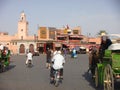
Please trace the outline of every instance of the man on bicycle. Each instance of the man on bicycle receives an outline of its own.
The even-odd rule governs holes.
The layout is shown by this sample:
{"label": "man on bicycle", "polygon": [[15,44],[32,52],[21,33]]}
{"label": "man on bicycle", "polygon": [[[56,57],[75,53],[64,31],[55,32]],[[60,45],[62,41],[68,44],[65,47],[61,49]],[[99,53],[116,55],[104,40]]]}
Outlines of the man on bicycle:
{"label": "man on bicycle", "polygon": [[31,64],[33,64],[32,60],[33,56],[33,55],[30,50],[27,54],[26,66],[28,64],[28,60],[31,60]]}
{"label": "man on bicycle", "polygon": [[60,76],[62,80],[63,76],[63,68],[65,61],[64,57],[61,55],[61,51],[57,51],[55,55],[53,56],[52,61],[53,64],[51,68],[50,73],[51,82],[49,83],[53,83],[54,77],[54,71],[56,70],[60,70]]}

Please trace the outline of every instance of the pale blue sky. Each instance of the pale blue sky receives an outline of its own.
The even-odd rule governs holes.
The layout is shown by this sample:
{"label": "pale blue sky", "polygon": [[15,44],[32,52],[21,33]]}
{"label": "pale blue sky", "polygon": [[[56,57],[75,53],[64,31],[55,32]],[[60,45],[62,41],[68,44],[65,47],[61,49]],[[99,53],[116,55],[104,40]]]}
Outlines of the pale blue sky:
{"label": "pale blue sky", "polygon": [[70,28],[77,27],[75,26],[80,26],[82,31],[82,34],[87,35],[87,33],[91,33],[92,37],[93,36],[99,32],[101,30],[105,30],[109,33],[115,33],[120,34],[120,0],[0,0],[0,31],[10,32],[8,33],[11,35],[12,35],[17,32],[17,24],[19,20],[20,14],[23,10],[24,11],[27,17],[27,21],[29,22],[29,34],[37,34],[37,28],[38,24],[40,26],[54,27],[59,28],[64,26],[62,25],[66,25],[68,24]]}

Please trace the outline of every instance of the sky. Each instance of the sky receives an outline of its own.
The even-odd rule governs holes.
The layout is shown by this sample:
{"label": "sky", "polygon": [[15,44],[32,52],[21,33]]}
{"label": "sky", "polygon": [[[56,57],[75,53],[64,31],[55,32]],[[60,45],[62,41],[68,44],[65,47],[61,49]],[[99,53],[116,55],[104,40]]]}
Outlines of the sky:
{"label": "sky", "polygon": [[28,25],[29,31],[28,30],[30,36],[31,35],[37,34],[38,28],[38,26],[42,26],[51,27],[61,28],[66,25],[69,25],[70,28],[73,28],[79,26],[81,27],[81,33],[84,35],[89,35],[94,36],[99,32],[104,29],[107,33],[112,34],[120,34],[120,0],[0,0],[0,32],[7,32],[11,35],[15,35],[13,34],[17,33],[17,27],[21,12],[22,12],[23,10],[27,17],[27,21],[29,22],[29,27]]}

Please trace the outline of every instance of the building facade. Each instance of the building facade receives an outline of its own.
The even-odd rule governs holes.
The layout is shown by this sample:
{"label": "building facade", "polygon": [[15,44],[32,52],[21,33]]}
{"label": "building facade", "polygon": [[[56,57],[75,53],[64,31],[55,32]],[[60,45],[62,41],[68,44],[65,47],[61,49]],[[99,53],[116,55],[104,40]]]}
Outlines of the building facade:
{"label": "building facade", "polygon": [[8,47],[11,51],[12,53],[17,54],[25,54],[28,49],[32,51],[34,51],[36,47],[34,39],[34,36],[29,36],[28,33],[28,21],[26,20],[26,16],[24,12],[22,12],[20,16],[20,18],[18,22],[18,26],[17,33],[14,35],[10,35],[8,34],[3,32],[3,34],[1,31],[0,38],[0,44],[4,44],[3,45]]}
{"label": "building facade", "polygon": [[0,32],[0,44],[2,44],[6,46],[10,49],[13,54],[27,54],[25,53],[29,50],[33,52],[37,50],[41,53],[42,53],[46,52],[47,48],[55,49],[58,48],[62,48],[66,47],[68,48],[72,48],[76,46],[87,45],[86,43],[93,41],[96,42],[94,43],[99,43],[100,41],[100,39],[96,39],[95,37],[94,41],[93,38],[89,38],[81,34],[81,27],[79,27],[79,26],[72,29],[71,30],[68,26],[63,28],[58,29],[54,27],[43,27],[43,26],[38,28],[38,33],[33,35],[29,35],[28,33],[29,31],[29,27],[28,29],[29,24],[26,18],[26,16],[24,12],[23,11],[20,15],[20,17],[18,23],[17,33],[16,33],[13,35],[9,35],[8,33],[4,32]]}

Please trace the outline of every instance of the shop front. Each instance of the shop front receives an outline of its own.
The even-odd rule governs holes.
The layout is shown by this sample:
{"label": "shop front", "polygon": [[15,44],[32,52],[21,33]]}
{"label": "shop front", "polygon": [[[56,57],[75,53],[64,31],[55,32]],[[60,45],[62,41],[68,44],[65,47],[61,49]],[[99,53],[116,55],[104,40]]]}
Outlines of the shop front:
{"label": "shop front", "polygon": [[38,50],[40,54],[43,54],[44,52],[44,44],[46,43],[37,43],[37,52]]}
{"label": "shop front", "polygon": [[39,53],[43,54],[44,52],[45,54],[48,48],[50,49],[53,49],[54,47],[53,42],[41,42],[37,43],[37,49],[39,52]]}
{"label": "shop front", "polygon": [[54,44],[54,48],[55,50],[60,49],[62,49],[62,44],[58,42],[55,42]]}

